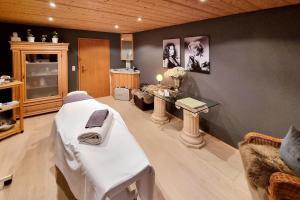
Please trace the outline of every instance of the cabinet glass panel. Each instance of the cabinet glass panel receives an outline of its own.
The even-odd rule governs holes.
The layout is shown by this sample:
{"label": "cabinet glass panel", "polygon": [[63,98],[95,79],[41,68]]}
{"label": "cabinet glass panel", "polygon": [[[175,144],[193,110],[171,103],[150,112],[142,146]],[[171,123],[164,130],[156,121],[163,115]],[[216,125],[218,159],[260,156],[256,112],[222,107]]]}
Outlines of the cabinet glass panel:
{"label": "cabinet glass panel", "polygon": [[26,54],[26,63],[25,61],[26,67],[26,99],[32,99],[45,97],[54,96],[58,95],[58,54]]}

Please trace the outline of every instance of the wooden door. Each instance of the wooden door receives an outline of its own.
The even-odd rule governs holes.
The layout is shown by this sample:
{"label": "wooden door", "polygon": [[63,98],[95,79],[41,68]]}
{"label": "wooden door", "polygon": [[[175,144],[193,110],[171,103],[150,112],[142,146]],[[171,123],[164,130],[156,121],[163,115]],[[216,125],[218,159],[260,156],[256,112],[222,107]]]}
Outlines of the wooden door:
{"label": "wooden door", "polygon": [[78,56],[79,78],[79,89],[87,91],[90,96],[96,97],[94,98],[105,96],[109,96],[110,94],[109,69],[110,71],[110,53],[109,40],[100,39],[78,38]]}

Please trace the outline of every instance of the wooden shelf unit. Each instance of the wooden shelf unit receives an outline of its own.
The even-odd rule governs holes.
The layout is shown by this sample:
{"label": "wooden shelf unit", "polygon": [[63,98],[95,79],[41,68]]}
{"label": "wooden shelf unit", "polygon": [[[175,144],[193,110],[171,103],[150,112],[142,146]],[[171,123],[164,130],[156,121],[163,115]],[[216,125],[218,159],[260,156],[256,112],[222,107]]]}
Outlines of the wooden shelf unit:
{"label": "wooden shelf unit", "polygon": [[68,49],[68,43],[30,42],[10,42],[13,58],[13,75],[15,79],[24,82],[24,113],[25,117],[59,110],[62,104],[63,97],[68,93],[68,54],[67,56]]}
{"label": "wooden shelf unit", "polygon": [[0,112],[3,112],[17,108],[21,105],[18,103],[18,104],[11,106],[3,106],[0,110]]}
{"label": "wooden shelf unit", "polygon": [[16,124],[10,129],[6,131],[0,131],[0,140],[15,134],[22,133],[24,130],[24,120],[23,122],[24,114],[23,104],[24,100],[24,92],[23,94],[24,89],[24,85],[22,82],[18,81],[14,81],[9,83],[0,84],[0,90],[12,88],[12,100],[17,100],[19,103],[15,105],[11,106],[6,106],[1,109],[0,108],[0,112],[4,112],[10,110],[14,111],[13,112],[13,119],[16,120]]}

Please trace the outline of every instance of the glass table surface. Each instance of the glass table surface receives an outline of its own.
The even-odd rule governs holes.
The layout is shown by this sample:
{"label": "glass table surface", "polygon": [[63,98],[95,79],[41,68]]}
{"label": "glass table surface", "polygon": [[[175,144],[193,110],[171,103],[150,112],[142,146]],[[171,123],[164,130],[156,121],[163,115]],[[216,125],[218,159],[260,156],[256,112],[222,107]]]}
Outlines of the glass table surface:
{"label": "glass table surface", "polygon": [[[161,95],[157,92],[154,92],[150,94],[161,99],[167,102],[175,105],[177,107],[175,108],[181,109],[179,108],[183,109],[190,110],[188,111],[196,113],[204,111],[208,109],[216,106],[220,104],[219,103],[212,100],[206,99],[207,98],[197,97],[192,97],[187,95],[181,94],[180,94],[175,97],[173,97],[169,96],[169,97]],[[175,104],[177,100],[185,98],[187,98],[190,97],[200,101],[206,103],[206,104],[207,105],[197,109],[197,111],[194,111],[190,109],[187,109],[183,107],[179,106],[179,107]]]}

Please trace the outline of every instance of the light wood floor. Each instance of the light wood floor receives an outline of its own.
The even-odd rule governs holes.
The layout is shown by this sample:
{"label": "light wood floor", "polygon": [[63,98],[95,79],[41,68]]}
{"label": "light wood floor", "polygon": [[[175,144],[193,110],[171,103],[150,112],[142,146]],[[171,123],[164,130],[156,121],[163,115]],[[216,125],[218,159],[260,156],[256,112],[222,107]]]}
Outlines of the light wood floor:
{"label": "light wood floor", "polygon": [[[106,103],[120,112],[128,127],[144,150],[155,169],[156,173],[156,184],[158,188],[154,199],[177,200],[250,200],[250,194],[247,187],[243,172],[242,164],[237,150],[209,135],[204,135],[207,145],[201,149],[188,149],[177,140],[178,133],[182,127],[182,121],[174,117],[169,124],[163,125],[154,124],[150,119],[151,112],[144,112],[135,107],[129,102],[115,101],[111,96],[98,99],[102,102]],[[12,185],[1,191],[0,190],[0,200],[69,200],[73,198],[63,178],[57,171],[54,165],[53,144],[53,139],[50,134],[51,126],[55,113],[34,117],[25,119],[25,133],[16,135],[0,142],[0,177],[13,173],[14,177]]]}

